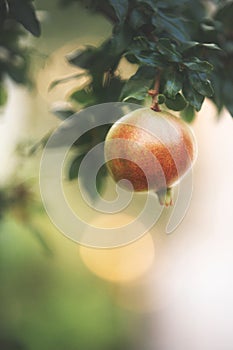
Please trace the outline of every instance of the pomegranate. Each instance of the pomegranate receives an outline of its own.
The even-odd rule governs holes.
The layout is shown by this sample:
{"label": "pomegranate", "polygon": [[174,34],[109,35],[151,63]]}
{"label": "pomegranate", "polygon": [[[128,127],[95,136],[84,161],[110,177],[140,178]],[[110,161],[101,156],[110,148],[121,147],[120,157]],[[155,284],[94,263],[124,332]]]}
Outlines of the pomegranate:
{"label": "pomegranate", "polygon": [[157,193],[160,203],[168,206],[172,204],[171,189],[176,183],[178,183],[191,167],[196,157],[196,146],[194,137],[190,129],[184,121],[168,112],[162,111],[157,112],[147,108],[140,108],[126,115],[118,120],[110,129],[107,135],[105,145],[105,157],[108,169],[111,175],[116,182],[124,179],[129,181],[120,182],[122,186],[129,190],[129,182],[133,188],[137,192],[152,190]]}

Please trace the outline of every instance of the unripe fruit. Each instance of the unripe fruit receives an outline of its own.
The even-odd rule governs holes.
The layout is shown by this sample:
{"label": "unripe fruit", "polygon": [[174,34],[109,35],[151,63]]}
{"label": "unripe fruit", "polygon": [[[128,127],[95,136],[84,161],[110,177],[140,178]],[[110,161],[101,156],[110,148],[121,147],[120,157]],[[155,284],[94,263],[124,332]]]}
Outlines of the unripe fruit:
{"label": "unripe fruit", "polygon": [[[188,171],[191,167],[196,155],[195,139],[190,129],[183,120],[165,111],[160,112],[156,112],[148,108],[141,108],[132,112],[121,118],[112,126],[107,135],[105,145],[105,157],[110,174],[116,182],[125,179],[129,181],[133,187],[134,191],[138,192],[152,190],[158,193],[161,204],[171,205],[170,188],[176,184]],[[127,189],[127,181],[124,185]]]}

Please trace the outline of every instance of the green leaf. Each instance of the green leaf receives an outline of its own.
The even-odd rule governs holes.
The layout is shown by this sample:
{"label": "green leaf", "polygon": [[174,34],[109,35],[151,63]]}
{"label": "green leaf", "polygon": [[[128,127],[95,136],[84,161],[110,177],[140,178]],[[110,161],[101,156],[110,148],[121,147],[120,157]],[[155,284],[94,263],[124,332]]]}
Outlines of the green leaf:
{"label": "green leaf", "polygon": [[182,18],[170,16],[171,15],[167,15],[161,11],[158,11],[158,16],[153,19],[152,18],[152,22],[157,28],[157,26],[166,32],[173,38],[179,41],[180,42],[184,42],[190,39],[187,29],[184,25]]}
{"label": "green leaf", "polygon": [[69,97],[69,99],[74,101],[78,103],[86,106],[88,105],[92,105],[96,103],[96,98],[93,94],[92,91],[89,91],[85,89],[81,89],[83,90],[78,90],[73,92]]}
{"label": "green leaf", "polygon": [[126,24],[124,24],[113,31],[113,35],[110,39],[105,41],[101,46],[102,50],[101,52],[101,56],[102,60],[107,51],[108,52],[113,56],[119,55],[123,55],[121,54],[126,51],[131,43],[134,33],[132,29]]}
{"label": "green leaf", "polygon": [[223,100],[224,104],[231,115],[233,118],[233,107],[232,90],[232,82],[233,80],[231,76],[228,79],[226,78],[223,84],[222,88]]}
{"label": "green leaf", "polygon": [[196,41],[189,41],[182,43],[179,47],[180,51],[183,52],[187,51],[196,47],[200,45],[200,43]]}
{"label": "green leaf", "polygon": [[96,55],[97,49],[93,46],[86,46],[86,49],[79,49],[70,54],[66,56],[68,61],[72,64],[81,68],[86,69],[90,69],[95,62],[96,60]]}
{"label": "green leaf", "polygon": [[211,43],[199,43],[199,45],[197,45],[206,49],[221,51],[223,51],[217,44]]}
{"label": "green leaf", "polygon": [[178,7],[182,6],[188,2],[190,1],[188,0],[167,0],[165,1],[159,1],[157,2],[157,6],[160,8],[169,8]]}
{"label": "green leaf", "polygon": [[78,178],[78,174],[81,163],[85,156],[85,154],[81,154],[83,155],[79,155],[75,157],[72,161],[69,169],[68,178],[69,180],[73,180]]}
{"label": "green leaf", "polygon": [[225,103],[226,107],[228,111],[231,115],[233,118],[233,104],[231,103]]}
{"label": "green leaf", "polygon": [[157,12],[156,1],[152,0],[140,0],[137,2],[148,6],[155,12]]}
{"label": "green leaf", "polygon": [[103,73],[109,71],[114,72],[118,65],[122,55],[128,48],[132,40],[133,33],[131,28],[128,27],[128,25],[125,25],[116,27],[112,36],[112,37],[103,42],[101,46],[97,48],[93,46],[87,46],[86,49],[82,50],[79,49],[67,56],[68,61],[73,64],[81,68],[89,70],[95,82],[99,87],[101,84],[101,80],[103,77]]}
{"label": "green leaf", "polygon": [[200,94],[194,89],[193,88],[189,82],[190,81],[185,80],[183,86],[182,91],[184,96],[189,104],[194,107],[196,111],[200,111],[202,104],[204,100],[204,96]]}
{"label": "green leaf", "polygon": [[40,25],[35,13],[35,10],[31,2],[32,1],[24,0],[21,1],[17,0],[8,0],[9,11],[9,15],[12,19],[13,18],[24,26],[26,30],[27,30],[32,34],[37,37],[39,37],[41,33]]}
{"label": "green leaf", "polygon": [[188,72],[188,75],[191,86],[200,94],[204,96],[210,97],[213,96],[214,92],[213,88],[210,81],[207,79],[206,74],[195,72]]}
{"label": "green leaf", "polygon": [[171,43],[172,42],[168,39],[164,38],[160,39],[159,39],[157,43],[157,48],[160,53],[166,57],[169,61],[176,62],[180,62],[182,58],[180,54],[176,49],[175,45]]}
{"label": "green leaf", "polygon": [[74,114],[76,112],[71,108],[54,108],[50,111],[55,115],[59,118],[59,119],[64,120],[68,118]]}
{"label": "green leaf", "polygon": [[[81,184],[87,193],[89,197],[92,201],[96,201],[98,198],[98,193],[103,193],[104,187],[105,189],[107,170],[105,164],[104,156],[104,152],[103,147],[101,150],[99,149],[96,154],[95,151],[91,156],[89,152],[89,155],[88,160],[85,162],[83,170],[83,174],[80,174],[80,180]],[[94,178],[92,173],[92,169],[96,169],[97,170],[99,166],[99,164],[103,164],[99,169],[97,173],[95,178]]]}
{"label": "green leaf", "polygon": [[174,99],[178,92],[182,89],[183,79],[181,74],[174,69],[172,68],[171,68],[167,70],[164,75],[165,81],[163,92],[168,98]]}
{"label": "green leaf", "polygon": [[137,30],[147,23],[148,19],[146,15],[141,11],[138,9],[136,8],[131,11],[129,21],[130,25],[132,28]]}
{"label": "green leaf", "polygon": [[105,188],[106,182],[106,178],[108,174],[107,168],[105,164],[99,169],[99,170],[96,177],[96,186],[97,192],[101,195],[103,192]]}
{"label": "green leaf", "polygon": [[82,77],[86,75],[85,73],[82,73],[78,74],[74,74],[70,76],[58,79],[52,82],[49,86],[48,90],[49,92],[53,89],[58,85],[62,83],[65,83],[70,81],[71,80],[76,79]]}
{"label": "green leaf", "polygon": [[6,19],[7,15],[7,6],[5,1],[1,0],[0,3],[0,25],[1,27],[3,23]]}
{"label": "green leaf", "polygon": [[152,84],[154,79],[155,71],[153,68],[144,66],[139,68],[137,72],[127,81],[122,90],[121,94],[120,99],[124,101],[127,101],[132,98],[133,99],[140,101],[144,100]]}
{"label": "green leaf", "polygon": [[146,66],[159,67],[165,67],[166,65],[164,61],[164,59],[162,55],[158,53],[144,50],[140,51],[135,51],[130,51],[126,52],[126,57],[128,60],[128,54],[131,58],[131,60],[134,59],[134,63],[142,64]]}
{"label": "green leaf", "polygon": [[191,123],[195,118],[195,112],[194,107],[189,104],[188,104],[184,110],[183,111],[182,110],[180,114],[182,118],[182,119],[189,123]]}
{"label": "green leaf", "polygon": [[215,15],[215,19],[223,23],[224,27],[224,28],[227,32],[228,30],[231,31],[232,29],[233,8],[233,3],[232,1],[228,1],[230,2],[227,2],[218,8]]}
{"label": "green leaf", "polygon": [[218,114],[219,113],[221,112],[224,105],[224,103],[223,98],[224,100],[223,93],[223,87],[222,80],[220,74],[217,74],[216,70],[211,76],[211,80],[213,87],[214,91],[214,95],[212,97],[213,102],[214,102],[218,110]]}
{"label": "green leaf", "polygon": [[181,52],[185,52],[189,50],[197,47],[201,47],[212,50],[222,51],[222,50],[217,44],[211,43],[202,43],[194,41],[188,41],[190,42],[182,43],[179,48]]}
{"label": "green leaf", "polygon": [[175,98],[174,99],[166,98],[165,104],[168,108],[173,110],[176,111],[180,111],[184,109],[186,107],[187,103],[184,97],[179,93],[175,96]]}
{"label": "green leaf", "polygon": [[16,83],[20,84],[24,84],[29,81],[28,76],[28,68],[29,64],[28,57],[26,57],[20,56],[18,60],[19,62],[19,64],[14,64],[13,62],[9,61],[6,63],[6,70],[9,75]]}
{"label": "green leaf", "polygon": [[5,105],[5,104],[7,101],[7,93],[6,89],[4,85],[0,83],[0,107],[4,105]]}
{"label": "green leaf", "polygon": [[113,8],[117,17],[119,21],[120,22],[124,22],[125,19],[127,15],[129,3],[128,4],[128,0],[108,0],[108,1]]}
{"label": "green leaf", "polygon": [[120,78],[116,77],[111,77],[109,78],[110,79],[106,78],[106,82],[103,87],[102,87],[97,91],[96,92],[96,99],[99,103],[114,102],[119,100],[122,89],[124,85],[124,83]]}
{"label": "green leaf", "polygon": [[206,73],[209,73],[212,69],[213,71],[213,67],[209,62],[201,60],[200,59],[196,57],[192,57],[188,62],[183,62],[183,65],[189,69],[195,71]]}
{"label": "green leaf", "polygon": [[158,102],[158,104],[162,104],[165,103],[166,99],[165,95],[161,94],[158,94],[157,98]]}

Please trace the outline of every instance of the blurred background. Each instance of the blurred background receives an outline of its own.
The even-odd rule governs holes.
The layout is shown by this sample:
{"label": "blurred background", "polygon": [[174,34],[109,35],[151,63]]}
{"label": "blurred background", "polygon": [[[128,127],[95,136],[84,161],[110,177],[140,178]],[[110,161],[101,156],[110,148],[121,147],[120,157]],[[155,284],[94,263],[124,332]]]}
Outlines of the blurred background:
{"label": "blurred background", "polygon": [[[2,189],[0,193],[0,333],[0,350],[28,349],[61,350],[91,349],[174,350],[231,350],[233,345],[232,325],[233,321],[233,290],[232,269],[233,265],[232,210],[233,193],[231,183],[233,172],[231,152],[233,144],[232,133],[233,127],[230,115],[226,112],[219,118],[215,109],[210,101],[206,101],[193,126],[198,144],[198,157],[194,169],[194,188],[190,207],[183,221],[173,234],[166,235],[164,229],[172,209],[165,210],[154,227],[138,241],[121,248],[101,250],[80,246],[62,235],[49,220],[41,203],[38,180],[41,150],[28,157],[28,150],[60,124],[51,111],[52,106],[59,101],[64,101],[67,95],[78,83],[74,81],[59,85],[50,91],[49,87],[54,80],[76,72],[65,60],[65,55],[83,44],[98,44],[111,33],[111,26],[103,17],[93,14],[75,4],[67,8],[58,8],[55,1],[38,0],[37,6],[42,23],[42,35],[39,39],[27,38],[35,49],[33,53],[33,73],[36,77],[36,88],[30,90],[14,83],[10,79],[6,80],[8,96],[7,104],[0,110],[0,181]],[[124,224],[131,219],[124,213],[118,213],[112,218],[103,215],[87,218],[93,225],[111,227]],[[66,183],[66,193],[75,208],[80,211],[84,211],[74,183]],[[18,194],[3,213],[4,196],[13,192]]]}

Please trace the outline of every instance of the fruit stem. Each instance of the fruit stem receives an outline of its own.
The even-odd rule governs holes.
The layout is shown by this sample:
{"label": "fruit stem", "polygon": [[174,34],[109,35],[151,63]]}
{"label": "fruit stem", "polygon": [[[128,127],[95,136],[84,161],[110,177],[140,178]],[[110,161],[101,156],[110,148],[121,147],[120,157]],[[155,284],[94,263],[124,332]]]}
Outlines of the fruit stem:
{"label": "fruit stem", "polygon": [[166,188],[168,189],[161,190],[157,192],[157,197],[158,195],[159,203],[162,205],[166,205],[164,206],[168,207],[173,205],[173,200],[172,196],[173,198],[172,188]]}
{"label": "fruit stem", "polygon": [[160,83],[161,74],[161,70],[158,70],[158,73],[155,80],[154,89],[149,90],[148,93],[152,98],[152,104],[150,108],[155,111],[160,112],[161,110],[158,103],[158,98],[157,98],[159,93]]}

